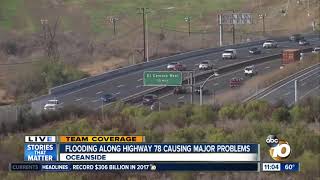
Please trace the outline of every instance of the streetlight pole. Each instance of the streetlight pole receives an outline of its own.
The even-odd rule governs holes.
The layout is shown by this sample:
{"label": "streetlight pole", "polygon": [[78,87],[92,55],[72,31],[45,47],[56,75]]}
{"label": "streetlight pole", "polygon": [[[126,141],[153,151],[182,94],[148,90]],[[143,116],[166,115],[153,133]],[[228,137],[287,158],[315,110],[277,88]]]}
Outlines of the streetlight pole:
{"label": "streetlight pole", "polygon": [[185,17],[185,20],[188,24],[188,32],[190,38],[191,32],[191,18],[192,17],[189,16]]}
{"label": "streetlight pole", "polygon": [[202,107],[203,103],[203,88],[209,79],[215,76],[217,76],[217,73],[215,72],[207,78],[200,86],[200,104]]}

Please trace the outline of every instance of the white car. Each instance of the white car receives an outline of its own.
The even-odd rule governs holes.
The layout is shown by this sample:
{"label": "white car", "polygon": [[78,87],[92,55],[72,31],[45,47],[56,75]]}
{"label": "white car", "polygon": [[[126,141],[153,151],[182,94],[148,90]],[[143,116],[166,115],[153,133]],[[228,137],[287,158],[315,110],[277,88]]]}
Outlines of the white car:
{"label": "white car", "polygon": [[47,100],[49,101],[45,104],[44,109],[45,110],[57,110],[59,105],[60,105],[60,104],[59,100]]}
{"label": "white car", "polygon": [[213,69],[213,64],[208,61],[204,61],[200,63],[199,66],[199,70],[208,70]]}
{"label": "white car", "polygon": [[237,57],[237,53],[235,49],[226,49],[222,54],[222,59],[235,59]]}
{"label": "white car", "polygon": [[167,65],[167,70],[171,70],[175,69],[176,65],[180,63],[177,62],[172,62]]}
{"label": "white car", "polygon": [[245,76],[252,76],[257,74],[257,71],[256,71],[254,66],[252,65],[253,66],[249,66],[245,67],[244,72]]}
{"label": "white car", "polygon": [[312,52],[312,53],[316,54],[320,54],[320,47],[315,47]]}
{"label": "white car", "polygon": [[272,40],[268,40],[263,43],[263,48],[274,48],[278,47],[278,45],[276,41]]}

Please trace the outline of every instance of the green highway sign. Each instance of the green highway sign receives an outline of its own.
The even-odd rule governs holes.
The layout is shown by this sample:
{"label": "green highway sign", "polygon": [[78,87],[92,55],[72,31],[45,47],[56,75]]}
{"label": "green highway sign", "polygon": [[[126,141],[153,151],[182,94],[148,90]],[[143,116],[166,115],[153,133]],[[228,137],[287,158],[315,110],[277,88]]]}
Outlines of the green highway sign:
{"label": "green highway sign", "polygon": [[182,72],[176,71],[145,71],[143,77],[144,86],[181,86],[182,84]]}

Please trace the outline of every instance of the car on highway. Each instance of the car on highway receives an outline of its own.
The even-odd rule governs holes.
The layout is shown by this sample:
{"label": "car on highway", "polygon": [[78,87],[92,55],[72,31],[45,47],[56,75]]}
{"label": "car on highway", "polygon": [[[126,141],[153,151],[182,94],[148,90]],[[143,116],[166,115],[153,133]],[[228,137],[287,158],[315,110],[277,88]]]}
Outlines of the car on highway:
{"label": "car on highway", "polygon": [[312,53],[316,54],[320,54],[320,47],[315,47],[312,52]]}
{"label": "car on highway", "polygon": [[273,40],[266,40],[263,44],[263,48],[277,48],[278,46],[277,42]]}
{"label": "car on highway", "polygon": [[237,57],[237,53],[236,49],[226,49],[222,54],[222,59],[235,59]]}
{"label": "car on highway", "polygon": [[167,70],[172,71],[185,71],[186,70],[186,66],[180,63],[176,62],[171,62],[173,63],[169,63],[167,66]]}
{"label": "car on highway", "polygon": [[245,67],[244,72],[245,76],[253,76],[257,74],[258,72],[256,70],[254,65],[249,66]]}
{"label": "car on highway", "polygon": [[244,79],[235,77],[231,79],[230,78],[229,84],[230,88],[240,87],[242,85],[243,81],[243,80]]}
{"label": "car on highway", "polygon": [[179,62],[172,62],[167,65],[167,70],[173,70],[178,63]]}
{"label": "car on highway", "polygon": [[302,46],[310,45],[310,42],[306,41],[308,40],[303,39],[299,41],[298,44]]}
{"label": "car on highway", "polygon": [[300,34],[294,34],[290,36],[289,39],[291,41],[299,42],[301,40],[305,38]]}
{"label": "car on highway", "polygon": [[[203,95],[208,95],[209,94],[209,90],[208,89],[204,89],[203,87],[202,92]],[[195,93],[200,94],[200,86],[197,86],[194,91]]]}
{"label": "car on highway", "polygon": [[142,104],[145,105],[150,106],[156,102],[158,101],[158,96],[153,94],[146,94],[148,95],[144,95],[142,100]]}
{"label": "car on highway", "polygon": [[198,65],[199,70],[209,70],[213,69],[214,65],[209,61],[202,61],[199,65],[199,67]]}
{"label": "car on highway", "polygon": [[173,69],[175,71],[186,71],[187,69],[185,65],[178,63],[178,65],[177,63]]}
{"label": "car on highway", "polygon": [[254,48],[250,48],[249,51],[250,54],[261,54],[261,50],[257,47],[252,47]]}
{"label": "car on highway", "polygon": [[115,101],[116,101],[116,96],[112,94],[106,94],[102,96],[101,99],[104,103],[109,103]]}
{"label": "car on highway", "polygon": [[174,88],[173,93],[174,94],[183,94],[187,93],[187,91],[186,87],[182,86],[178,86]]}
{"label": "car on highway", "polygon": [[57,110],[58,109],[60,104],[59,100],[53,99],[52,100],[48,100],[44,107],[44,110]]}

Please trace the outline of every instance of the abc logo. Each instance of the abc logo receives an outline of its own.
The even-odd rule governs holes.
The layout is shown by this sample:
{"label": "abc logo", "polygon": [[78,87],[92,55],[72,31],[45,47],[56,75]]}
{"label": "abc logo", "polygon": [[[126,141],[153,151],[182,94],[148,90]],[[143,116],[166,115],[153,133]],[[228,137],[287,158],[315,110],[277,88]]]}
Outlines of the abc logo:
{"label": "abc logo", "polygon": [[287,141],[283,140],[279,140],[275,135],[269,135],[266,140],[267,145],[270,147],[269,152],[270,156],[275,160],[277,161],[284,160],[290,156],[291,150],[290,146]]}

